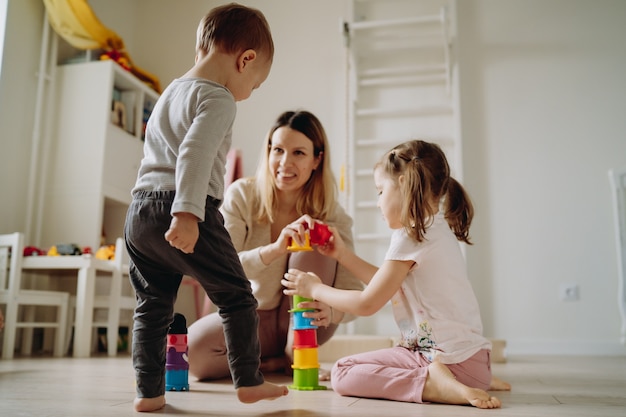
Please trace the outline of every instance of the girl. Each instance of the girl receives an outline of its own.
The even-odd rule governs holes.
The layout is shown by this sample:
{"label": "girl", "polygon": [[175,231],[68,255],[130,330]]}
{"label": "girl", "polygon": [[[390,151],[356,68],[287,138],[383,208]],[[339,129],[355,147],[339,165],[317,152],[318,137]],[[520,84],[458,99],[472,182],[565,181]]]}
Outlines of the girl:
{"label": "girl", "polygon": [[402,336],[399,346],[350,356],[339,360],[332,369],[333,389],[342,395],[421,403],[468,404],[481,408],[500,408],[501,402],[487,393],[488,389],[508,389],[508,383],[492,378],[490,366],[490,342],[482,336],[482,326],[478,304],[466,274],[464,259],[457,240],[470,244],[469,229],[473,214],[471,201],[462,186],[451,177],[448,162],[438,145],[414,139],[397,146],[385,154],[374,170],[374,180],[378,195],[378,205],[389,227],[394,230],[383,266],[377,268],[360,258],[345,246],[336,232],[326,248],[320,248],[321,252],[334,258],[368,285],[363,292],[340,290],[323,285],[315,275],[292,269],[287,272],[282,282],[286,296],[296,294],[323,302],[346,312],[366,316],[372,315],[391,300],[394,315]]}

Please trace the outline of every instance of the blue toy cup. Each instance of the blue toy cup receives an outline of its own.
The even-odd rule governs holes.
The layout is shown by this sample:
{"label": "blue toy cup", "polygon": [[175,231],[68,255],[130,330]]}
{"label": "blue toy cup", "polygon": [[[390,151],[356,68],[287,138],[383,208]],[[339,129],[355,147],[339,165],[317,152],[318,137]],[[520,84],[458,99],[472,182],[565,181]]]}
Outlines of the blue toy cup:
{"label": "blue toy cup", "polygon": [[312,310],[308,310],[304,311],[293,311],[293,330],[308,329],[315,329],[318,327],[312,324],[313,318],[309,318],[303,317],[303,314],[307,312],[314,311]]}

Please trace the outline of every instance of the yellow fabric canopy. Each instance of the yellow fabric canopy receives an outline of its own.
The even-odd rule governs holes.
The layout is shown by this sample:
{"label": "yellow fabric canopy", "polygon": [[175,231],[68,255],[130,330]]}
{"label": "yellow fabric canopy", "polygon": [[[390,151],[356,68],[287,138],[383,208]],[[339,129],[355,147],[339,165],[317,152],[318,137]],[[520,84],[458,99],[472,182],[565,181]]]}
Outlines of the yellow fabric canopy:
{"label": "yellow fabric canopy", "polygon": [[115,32],[103,25],[94,13],[86,0],[43,0],[48,16],[49,21],[54,30],[73,47],[84,50],[101,49],[108,51],[116,51],[125,60],[130,72],[149,85],[157,92],[161,92],[160,84],[157,77],[133,65],[131,58],[125,50],[124,42]]}

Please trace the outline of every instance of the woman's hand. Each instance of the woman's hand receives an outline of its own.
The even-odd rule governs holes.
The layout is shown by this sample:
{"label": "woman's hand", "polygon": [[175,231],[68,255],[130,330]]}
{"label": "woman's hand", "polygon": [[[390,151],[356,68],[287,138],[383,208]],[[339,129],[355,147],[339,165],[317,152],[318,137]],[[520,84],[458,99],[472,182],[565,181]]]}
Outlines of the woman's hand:
{"label": "woman's hand", "polygon": [[324,285],[319,277],[313,273],[308,273],[295,269],[289,269],[284,275],[283,279],[281,280],[281,284],[286,288],[283,293],[290,296],[297,295],[307,298],[316,298],[312,295],[314,288],[318,285]]}
{"label": "woman's hand", "polygon": [[289,252],[288,248],[294,242],[301,246],[303,246],[305,242],[305,238],[307,227],[311,227],[315,221],[310,215],[304,215],[283,227],[277,239],[273,242],[260,248],[260,256],[262,261],[265,265],[269,265],[275,260]]}
{"label": "woman's hand", "polygon": [[283,228],[277,240],[277,242],[285,249],[292,244],[292,240],[296,242],[299,246],[303,246],[305,243],[305,237],[307,228],[312,228],[315,222],[315,220],[310,216],[305,214],[296,220],[292,222]]}

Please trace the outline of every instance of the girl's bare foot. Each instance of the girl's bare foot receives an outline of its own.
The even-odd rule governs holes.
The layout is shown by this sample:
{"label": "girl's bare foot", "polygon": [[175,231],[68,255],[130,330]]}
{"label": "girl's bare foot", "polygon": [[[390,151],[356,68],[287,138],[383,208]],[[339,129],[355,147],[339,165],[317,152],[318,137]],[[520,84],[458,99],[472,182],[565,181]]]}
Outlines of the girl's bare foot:
{"label": "girl's bare foot", "polygon": [[264,382],[263,384],[255,386],[245,387],[241,387],[237,389],[237,396],[240,401],[244,403],[253,403],[262,400],[273,400],[281,396],[284,396],[288,394],[288,388],[285,386],[281,386],[268,382]]}
{"label": "girl's bare foot", "polygon": [[492,376],[492,378],[489,389],[491,391],[510,391],[511,389],[511,385],[507,382],[500,379],[494,376]]}
{"label": "girl's bare foot", "polygon": [[134,403],[134,407],[135,411],[140,412],[149,412],[158,410],[164,407],[166,403],[165,396],[161,396],[152,398],[135,398]]}
{"label": "girl's bare foot", "polygon": [[326,370],[327,369],[320,368],[319,371],[319,380],[322,381],[330,381],[331,374],[330,371]]}
{"label": "girl's bare foot", "polygon": [[488,409],[501,407],[500,401],[495,397],[490,396],[486,391],[480,389],[468,387],[457,380],[447,366],[438,362],[432,362],[428,368],[429,371],[422,395],[422,400],[436,403],[466,405],[469,404],[479,408]]}

